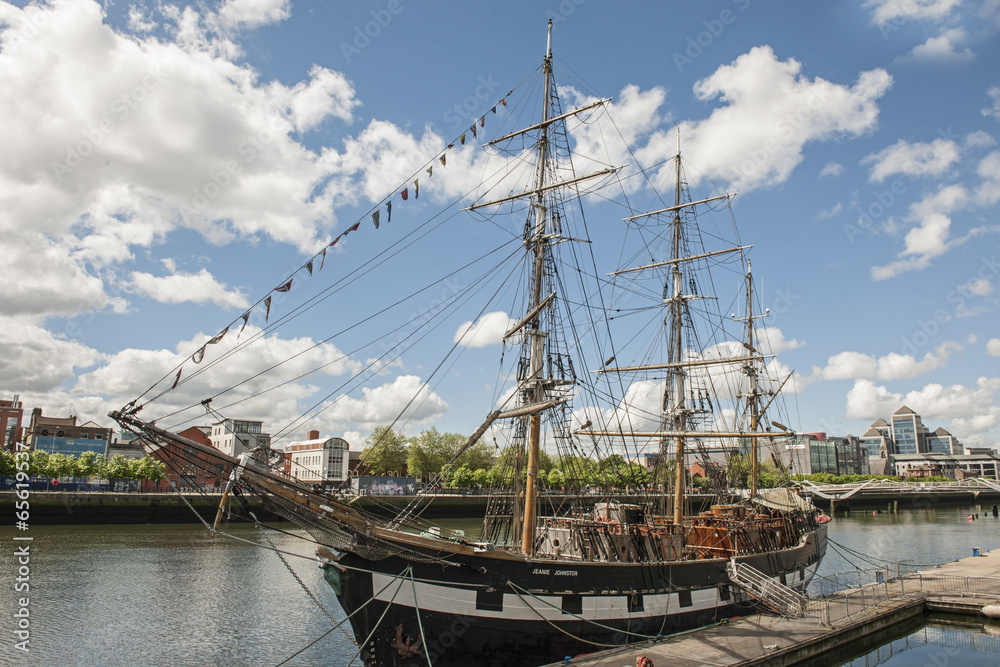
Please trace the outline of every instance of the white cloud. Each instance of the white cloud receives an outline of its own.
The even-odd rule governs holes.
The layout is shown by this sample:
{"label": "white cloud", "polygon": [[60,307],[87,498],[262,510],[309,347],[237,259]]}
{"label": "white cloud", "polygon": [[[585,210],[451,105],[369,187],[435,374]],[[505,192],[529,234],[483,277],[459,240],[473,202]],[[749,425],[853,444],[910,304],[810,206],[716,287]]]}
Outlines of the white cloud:
{"label": "white cloud", "polygon": [[991,356],[997,357],[1000,356],[1000,338],[994,338],[987,341],[986,348],[987,353]]}
{"label": "white cloud", "polygon": [[937,192],[910,206],[907,220],[918,223],[908,231],[904,238],[904,248],[899,254],[900,259],[885,265],[873,267],[871,273],[874,280],[884,280],[908,271],[923,269],[930,265],[931,260],[943,254],[956,245],[984,231],[974,229],[961,239],[950,239],[951,213],[965,206],[970,196],[963,186],[951,185],[942,188]]}
{"label": "white cloud", "polygon": [[820,380],[834,380],[854,378],[874,378],[877,367],[877,360],[873,356],[851,351],[845,351],[829,357],[824,368],[814,367],[810,381]]}
{"label": "white cloud", "polygon": [[328,410],[330,417],[338,421],[352,423],[368,429],[378,425],[390,423],[402,413],[402,421],[421,423],[429,423],[442,416],[448,409],[447,403],[439,396],[425,387],[419,376],[405,375],[398,377],[390,383],[372,388],[366,387],[362,388],[362,397],[358,398],[342,395],[332,402]]}
{"label": "white cloud", "polygon": [[870,182],[883,182],[887,177],[897,174],[902,174],[913,177],[940,175],[959,159],[958,146],[951,140],[937,139],[929,143],[910,143],[900,139],[897,143],[878,152],[866,156],[860,163],[865,164],[873,164],[869,178]]}
{"label": "white cloud", "polygon": [[[205,9],[160,7],[173,40],[118,32],[106,23],[99,3],[80,0],[19,8],[0,3],[0,122],[5,128],[4,160],[0,163],[0,232],[5,235],[4,254],[16,256],[26,300],[40,315],[108,306],[112,299],[97,269],[130,261],[134,247],[151,247],[182,227],[194,229],[212,243],[264,236],[310,251],[334,220],[331,212],[337,189],[332,177],[340,167],[334,153],[309,151],[292,136],[331,120],[349,122],[358,103],[351,85],[341,74],[315,66],[306,80],[286,86],[276,81],[261,82],[255,70],[235,60],[239,50],[216,30],[251,28],[286,16],[288,2],[245,1],[224,3],[216,16]],[[133,11],[130,21],[142,30],[149,27],[147,20]],[[28,26],[34,32],[31,40],[20,37]],[[30,257],[44,251],[49,262]],[[19,247],[5,242],[14,235]]]}
{"label": "white cloud", "polygon": [[806,386],[815,382],[848,379],[892,380],[907,379],[944,367],[952,353],[961,351],[964,347],[953,341],[946,341],[933,351],[927,353],[919,361],[914,355],[892,353],[879,357],[852,351],[841,352],[828,358],[826,367],[814,367],[810,376],[799,381]]}
{"label": "white cloud", "polygon": [[981,112],[984,116],[989,116],[1000,120],[1000,86],[994,86],[988,89],[987,93],[991,100],[991,106],[982,109]]}
{"label": "white cloud", "polygon": [[1000,151],[994,151],[985,157],[977,167],[977,174],[982,178],[982,182],[976,191],[975,198],[980,205],[989,206],[997,203],[1000,199]]}
{"label": "white cloud", "polygon": [[990,281],[984,278],[978,278],[958,287],[958,291],[975,296],[987,296],[993,292],[993,287],[990,282]]}
{"label": "white cloud", "polygon": [[831,161],[826,164],[819,173],[820,178],[829,176],[834,177],[841,175],[844,171],[844,166],[839,163]]}
{"label": "white cloud", "polygon": [[23,318],[0,316],[0,384],[5,392],[48,392],[58,390],[61,384],[72,379],[75,370],[89,367],[101,360],[101,355],[95,350],[83,344],[57,336]]}
{"label": "white cloud", "polygon": [[872,23],[879,25],[884,25],[891,22],[897,25],[903,21],[924,19],[929,20],[940,20],[948,16],[953,8],[961,4],[961,0],[866,0],[862,7],[873,8],[872,17]]}
{"label": "white cloud", "polygon": [[517,322],[504,313],[498,311],[485,314],[474,324],[470,321],[459,326],[453,338],[453,342],[460,343],[468,347],[485,347],[502,342],[504,334]]}
{"label": "white cloud", "polygon": [[841,212],[843,208],[843,204],[839,202],[832,207],[828,209],[821,210],[816,216],[820,219],[831,219]]}
{"label": "white cloud", "polygon": [[204,267],[197,274],[175,272],[171,275],[158,277],[145,272],[132,272],[130,279],[130,289],[143,294],[161,303],[178,303],[191,302],[204,304],[209,303],[225,308],[246,308],[250,303],[241,291],[229,291],[224,284],[218,282]]}
{"label": "white cloud", "polygon": [[951,420],[948,430],[961,439],[979,436],[1000,423],[1000,404],[995,400],[1000,392],[1000,378],[979,377],[974,388],[956,384],[947,387],[934,383],[904,394],[895,393],[868,380],[858,380],[848,393],[846,414],[847,418],[872,419],[890,414],[904,404],[920,414],[926,424],[929,420]]}
{"label": "white cloud", "polygon": [[976,56],[968,47],[960,52],[955,50],[955,43],[962,41],[967,37],[962,29],[954,29],[943,32],[940,36],[930,38],[924,43],[913,48],[909,54],[899,59],[901,61],[908,61],[922,63],[947,63],[970,62],[974,61]]}
{"label": "white cloud", "polygon": [[758,332],[759,338],[762,342],[760,346],[764,354],[780,354],[786,351],[801,347],[805,344],[795,339],[787,340],[780,329],[775,327],[766,327]]}
{"label": "white cloud", "polygon": [[290,0],[225,0],[217,13],[221,24],[231,29],[248,28],[253,28],[283,20],[289,16]]}
{"label": "white cloud", "polygon": [[914,356],[892,353],[879,358],[875,375],[876,379],[884,381],[899,379],[907,379],[936,370],[945,366],[951,353],[962,351],[962,346],[954,341],[947,341],[931,352],[926,353],[922,359],[918,361]]}
{"label": "white cloud", "polygon": [[739,191],[784,182],[802,159],[804,147],[809,142],[867,133],[876,126],[878,108],[875,101],[887,91],[892,82],[891,75],[880,69],[862,72],[853,88],[835,84],[820,78],[810,79],[802,74],[802,65],[793,59],[780,61],[769,46],[758,46],[694,85],[695,95],[704,102],[719,98],[724,104],[703,121],[681,123],[681,132],[690,161],[709,177],[724,180]]}
{"label": "white cloud", "polygon": [[965,146],[975,148],[992,146],[996,144],[996,140],[988,133],[982,130],[973,132],[966,136],[965,141]]}

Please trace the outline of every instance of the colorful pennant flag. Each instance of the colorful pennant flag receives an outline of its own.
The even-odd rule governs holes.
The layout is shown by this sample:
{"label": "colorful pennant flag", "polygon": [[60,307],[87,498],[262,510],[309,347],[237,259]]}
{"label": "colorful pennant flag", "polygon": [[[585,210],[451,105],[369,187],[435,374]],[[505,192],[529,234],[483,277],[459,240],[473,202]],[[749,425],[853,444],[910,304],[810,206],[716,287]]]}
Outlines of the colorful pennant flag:
{"label": "colorful pennant flag", "polygon": [[314,275],[313,274],[313,260],[311,260],[306,264],[306,268],[310,276]]}
{"label": "colorful pennant flag", "polygon": [[323,248],[321,252],[321,264],[319,269],[321,272],[325,263],[325,259],[327,247],[332,247],[336,242],[336,238],[332,243],[328,244],[328,246]]}
{"label": "colorful pennant flag", "polygon": [[416,200],[419,196],[419,179],[415,179],[414,184],[414,190],[415,198]]}
{"label": "colorful pennant flag", "polygon": [[463,133],[460,138],[460,142],[463,146],[465,144],[466,136],[467,135]]}
{"label": "colorful pennant flag", "polygon": [[442,154],[439,159],[440,162],[442,166],[446,166],[446,155]]}
{"label": "colorful pennant flag", "polygon": [[429,178],[430,176],[431,178],[433,171],[433,165],[424,170],[427,172]]}
{"label": "colorful pennant flag", "polygon": [[476,125],[474,122],[470,128],[471,130],[474,138],[477,138],[477,134]]}
{"label": "colorful pennant flag", "polygon": [[505,107],[507,106],[506,97],[502,99],[501,102],[504,108]]}
{"label": "colorful pennant flag", "polygon": [[293,280],[290,278],[286,283],[274,289],[276,290],[274,291],[283,293],[288,292],[291,288]]}
{"label": "colorful pennant flag", "polygon": [[264,303],[266,308],[265,318],[265,322],[267,322],[269,318],[269,314],[271,302],[271,296],[269,295],[264,299]]}
{"label": "colorful pennant flag", "polygon": [[387,222],[391,222],[391,212],[392,204],[391,200],[386,202],[387,212]]}
{"label": "colorful pennant flag", "polygon": [[485,115],[480,118],[480,127],[485,127]]}
{"label": "colorful pennant flag", "polygon": [[203,345],[201,348],[192,355],[192,361],[197,364],[200,364],[204,357],[206,350],[207,345]]}
{"label": "colorful pennant flag", "polygon": [[405,188],[401,191],[401,196],[404,201],[408,200],[408,190],[409,189]]}
{"label": "colorful pennant flag", "polygon": [[181,375],[183,369],[182,368],[178,370],[177,374],[173,383],[171,389],[175,389],[177,386],[179,382]]}
{"label": "colorful pennant flag", "polygon": [[208,341],[208,344],[216,344],[221,341],[228,331],[229,327],[227,326],[223,331],[218,334]]}
{"label": "colorful pennant flag", "polygon": [[241,335],[247,324],[250,316],[250,311],[246,311],[242,316],[243,324],[238,334],[238,339],[240,335]]}
{"label": "colorful pennant flag", "polygon": [[494,115],[497,113],[496,108],[496,106],[494,105],[491,110]]}
{"label": "colorful pennant flag", "polygon": [[350,227],[348,231],[354,232],[352,231],[357,231],[360,225],[360,222],[357,222],[359,223],[355,223],[352,227]]}
{"label": "colorful pennant flag", "polygon": [[375,210],[371,215],[375,228],[377,229],[379,228],[380,210]]}

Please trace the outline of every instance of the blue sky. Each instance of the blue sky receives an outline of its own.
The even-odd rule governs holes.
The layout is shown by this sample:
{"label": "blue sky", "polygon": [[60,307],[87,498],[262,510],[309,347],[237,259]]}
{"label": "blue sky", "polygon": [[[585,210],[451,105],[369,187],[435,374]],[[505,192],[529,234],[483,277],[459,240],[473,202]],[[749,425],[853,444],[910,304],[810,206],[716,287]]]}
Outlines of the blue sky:
{"label": "blue sky", "polygon": [[[0,159],[0,265],[6,289],[0,313],[0,393],[59,416],[70,409],[97,422],[167,374],[367,212],[538,67],[544,52],[545,20],[553,18],[556,71],[566,105],[587,95],[609,97],[632,125],[641,155],[658,156],[680,126],[693,180],[739,192],[734,206],[744,239],[755,244],[752,256],[773,348],[796,375],[791,411],[797,430],[857,435],[904,404],[973,445],[995,446],[1000,438],[1000,252],[1000,69],[1000,1],[862,0],[854,2],[504,2],[324,2],[249,0],[195,4],[66,1],[0,4],[0,122],[7,131]],[[437,264],[429,254],[369,274],[324,303],[325,319],[300,333],[282,331],[263,341],[249,369],[310,349],[284,368],[288,384],[234,407],[230,416],[265,419],[272,431],[316,428],[359,445],[376,424],[389,422],[437,364],[435,354],[476,311],[460,310],[433,335],[345,395],[306,428],[292,420],[377,355],[348,331],[315,348],[376,299],[409,288]],[[405,427],[471,432],[490,408],[498,344],[469,349]],[[374,234],[369,222],[329,253],[324,270],[272,305],[276,315],[357,270],[361,263],[405,237],[398,205],[392,222]],[[481,151],[470,143],[457,151],[410,211],[424,214],[469,188]],[[437,251],[478,256],[491,248],[486,227],[463,223]],[[418,316],[455,292],[461,278],[413,297],[403,314]],[[182,384],[176,407],[196,402],[241,376],[223,372],[208,385]],[[322,378],[293,379],[315,364],[328,364]],[[264,324],[257,306],[248,331]]]}

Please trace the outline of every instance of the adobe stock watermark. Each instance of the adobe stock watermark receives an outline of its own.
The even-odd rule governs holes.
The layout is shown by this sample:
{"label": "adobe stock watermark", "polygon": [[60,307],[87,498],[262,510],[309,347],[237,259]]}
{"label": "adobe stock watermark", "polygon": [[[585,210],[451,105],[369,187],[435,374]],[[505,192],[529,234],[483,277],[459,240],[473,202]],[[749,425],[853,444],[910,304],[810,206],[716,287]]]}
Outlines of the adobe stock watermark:
{"label": "adobe stock watermark", "polygon": [[361,54],[373,41],[379,37],[382,33],[405,8],[401,0],[389,0],[383,8],[370,10],[369,14],[371,19],[355,27],[353,37],[350,42],[341,42],[339,47],[348,65],[354,57]]}
{"label": "adobe stock watermark", "polygon": [[929,345],[948,323],[965,308],[967,300],[977,296],[972,286],[983,280],[989,281],[1000,273],[1000,265],[995,254],[989,257],[982,256],[973,276],[949,290],[945,297],[946,303],[954,305],[954,311],[950,312],[945,308],[938,308],[928,319],[918,319],[916,329],[912,335],[902,337],[900,350],[901,354],[915,356],[919,350]]}
{"label": "adobe stock watermark", "polygon": [[472,94],[468,95],[459,103],[455,104],[444,112],[443,117],[444,121],[448,123],[453,131],[457,131],[470,121],[474,123],[488,109],[487,105],[496,103],[495,92],[502,83],[493,79],[493,73],[485,77],[479,76],[477,85]]}
{"label": "adobe stock watermark", "polygon": [[547,10],[545,14],[546,18],[550,19],[556,25],[565,21],[576,12],[577,8],[584,4],[587,0],[562,0],[555,10]]}
{"label": "adobe stock watermark", "polygon": [[873,191],[869,202],[865,205],[858,205],[854,207],[858,217],[855,223],[844,223],[843,230],[849,242],[853,244],[858,236],[875,231],[875,223],[882,219],[891,207],[895,205],[906,191],[904,182],[896,178],[886,189]]}
{"label": "adobe stock watermark", "polygon": [[118,124],[123,122],[137,109],[148,100],[150,96],[159,86],[162,81],[162,74],[155,71],[148,71],[141,81],[113,100],[110,107],[113,117],[107,116],[103,118],[93,127],[83,131],[81,139],[65,147],[62,161],[52,161],[51,168],[55,176],[61,177],[79,167],[116,128]]}
{"label": "adobe stock watermark", "polygon": [[8,28],[5,32],[5,42],[11,46],[29,41],[35,38],[50,19],[48,12],[41,10],[36,4],[28,4],[22,11],[23,15],[28,19],[26,23],[16,30]]}
{"label": "adobe stock watermark", "polygon": [[[686,39],[686,44],[683,53],[675,50],[671,56],[678,72],[683,72],[684,68],[692,64],[708,50],[721,36],[728,26],[733,24],[736,20],[737,14],[732,10],[727,8],[720,11],[717,17],[710,19],[703,20],[702,24],[705,29],[693,36],[689,35]],[[740,11],[744,11],[751,5],[751,0],[730,0]]]}

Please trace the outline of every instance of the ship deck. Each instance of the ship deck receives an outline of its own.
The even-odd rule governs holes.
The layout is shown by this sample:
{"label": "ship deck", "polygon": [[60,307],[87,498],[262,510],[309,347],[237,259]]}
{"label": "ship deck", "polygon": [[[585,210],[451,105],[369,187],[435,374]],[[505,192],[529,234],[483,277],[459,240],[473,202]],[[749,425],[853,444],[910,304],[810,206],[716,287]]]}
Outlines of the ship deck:
{"label": "ship deck", "polygon": [[1000,548],[979,556],[974,556],[884,582],[847,590],[810,600],[806,615],[795,620],[766,614],[737,618],[649,643],[575,657],[566,664],[594,667],[633,665],[640,656],[648,657],[654,665],[678,667],[773,665],[796,665],[845,649],[865,638],[876,639],[881,632],[889,636],[900,624],[916,623],[925,612],[961,613],[987,620],[981,613],[982,606],[1000,603]]}

